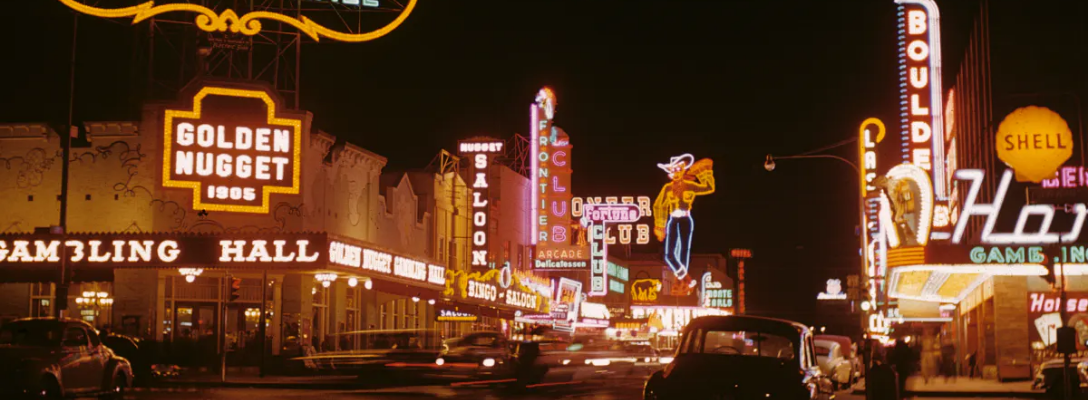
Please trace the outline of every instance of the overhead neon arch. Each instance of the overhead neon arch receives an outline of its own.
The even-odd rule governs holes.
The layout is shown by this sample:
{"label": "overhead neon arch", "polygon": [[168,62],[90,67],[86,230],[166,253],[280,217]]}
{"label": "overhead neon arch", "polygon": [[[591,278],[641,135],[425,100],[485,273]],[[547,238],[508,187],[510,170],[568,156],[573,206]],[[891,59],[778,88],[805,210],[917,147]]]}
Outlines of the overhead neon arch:
{"label": "overhead neon arch", "polygon": [[155,16],[171,12],[192,12],[200,14],[195,17],[196,27],[207,32],[224,32],[239,33],[249,36],[257,35],[263,29],[260,20],[271,20],[289,24],[316,41],[324,37],[343,42],[361,42],[373,40],[383,36],[400,26],[414,9],[418,0],[410,0],[398,17],[384,27],[365,33],[344,33],[325,27],[305,16],[300,19],[273,12],[261,11],[249,12],[240,16],[231,9],[227,9],[218,14],[213,10],[201,5],[182,3],[155,5],[153,0],[135,6],[113,9],[99,8],[83,4],[76,0],[58,0],[63,4],[81,13],[104,18],[133,18],[132,25]]}

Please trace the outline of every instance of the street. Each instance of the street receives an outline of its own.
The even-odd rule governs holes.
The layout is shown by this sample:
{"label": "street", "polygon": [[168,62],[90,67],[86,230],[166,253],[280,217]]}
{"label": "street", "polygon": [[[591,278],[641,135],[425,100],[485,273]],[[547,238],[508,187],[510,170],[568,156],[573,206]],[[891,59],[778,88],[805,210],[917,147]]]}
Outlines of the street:
{"label": "street", "polygon": [[[522,392],[513,392],[503,388],[487,387],[420,386],[365,390],[322,390],[243,388],[223,388],[141,389],[125,395],[126,399],[256,399],[275,399],[282,400],[319,398],[323,400],[364,398],[371,399],[395,398],[400,399],[475,399],[480,400],[503,399],[551,399],[555,398],[612,399],[641,399],[642,382],[633,380],[604,385],[596,384],[578,384],[560,385],[528,389]],[[836,394],[835,400],[864,400],[864,395],[854,394],[845,390]],[[937,397],[925,397],[932,400],[946,399]],[[972,394],[965,394],[964,398],[975,396]],[[953,399],[958,397],[947,397]]]}

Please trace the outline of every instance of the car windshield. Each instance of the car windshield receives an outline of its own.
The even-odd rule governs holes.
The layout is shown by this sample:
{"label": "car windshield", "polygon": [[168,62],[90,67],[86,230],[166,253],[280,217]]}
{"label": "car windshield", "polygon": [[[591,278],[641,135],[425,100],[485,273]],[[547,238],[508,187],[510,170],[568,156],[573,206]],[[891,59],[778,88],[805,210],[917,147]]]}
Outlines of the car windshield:
{"label": "car windshield", "polygon": [[62,325],[54,321],[33,320],[31,321],[16,321],[5,324],[0,328],[0,345],[39,346],[59,346],[60,342],[61,330]]}
{"label": "car windshield", "polygon": [[749,331],[700,330],[695,332],[695,337],[688,340],[692,343],[684,345],[684,353],[700,353],[780,358],[781,359],[793,359],[796,353],[793,342],[789,338],[773,334]]}
{"label": "car windshield", "polygon": [[831,350],[829,347],[817,345],[816,347],[815,345],[815,351],[818,357],[819,356],[825,357],[830,356]]}

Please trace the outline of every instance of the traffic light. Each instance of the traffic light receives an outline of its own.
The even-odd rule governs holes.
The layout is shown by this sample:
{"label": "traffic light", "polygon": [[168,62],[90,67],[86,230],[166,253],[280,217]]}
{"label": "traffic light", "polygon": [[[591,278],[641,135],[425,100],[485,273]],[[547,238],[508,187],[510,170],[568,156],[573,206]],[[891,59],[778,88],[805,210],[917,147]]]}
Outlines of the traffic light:
{"label": "traffic light", "polygon": [[1044,278],[1048,283],[1052,289],[1057,288],[1057,275],[1056,266],[1053,258],[1049,251],[1044,254],[1044,265],[1047,270],[1047,272]]}
{"label": "traffic light", "polygon": [[229,301],[233,302],[240,298],[240,294],[242,279],[240,278],[231,278]]}

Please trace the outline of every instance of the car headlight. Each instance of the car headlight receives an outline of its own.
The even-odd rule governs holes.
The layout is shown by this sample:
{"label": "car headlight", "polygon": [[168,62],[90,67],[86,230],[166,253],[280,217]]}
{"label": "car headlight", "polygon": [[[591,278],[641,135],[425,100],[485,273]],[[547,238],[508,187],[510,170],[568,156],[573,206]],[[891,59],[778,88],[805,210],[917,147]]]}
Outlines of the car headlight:
{"label": "car headlight", "polygon": [[672,362],[674,358],[672,357],[667,356],[665,357],[660,357],[659,359],[659,363],[662,364],[668,364]]}
{"label": "car headlight", "polygon": [[493,367],[496,363],[494,359],[492,358],[485,358],[482,362],[482,366],[485,367]]}
{"label": "car headlight", "polygon": [[645,357],[644,360],[644,362],[648,363],[649,362],[652,360],[648,357]]}
{"label": "car headlight", "polygon": [[442,358],[437,358],[437,359],[435,362],[435,363],[437,366],[441,366],[445,364],[445,360]]}

